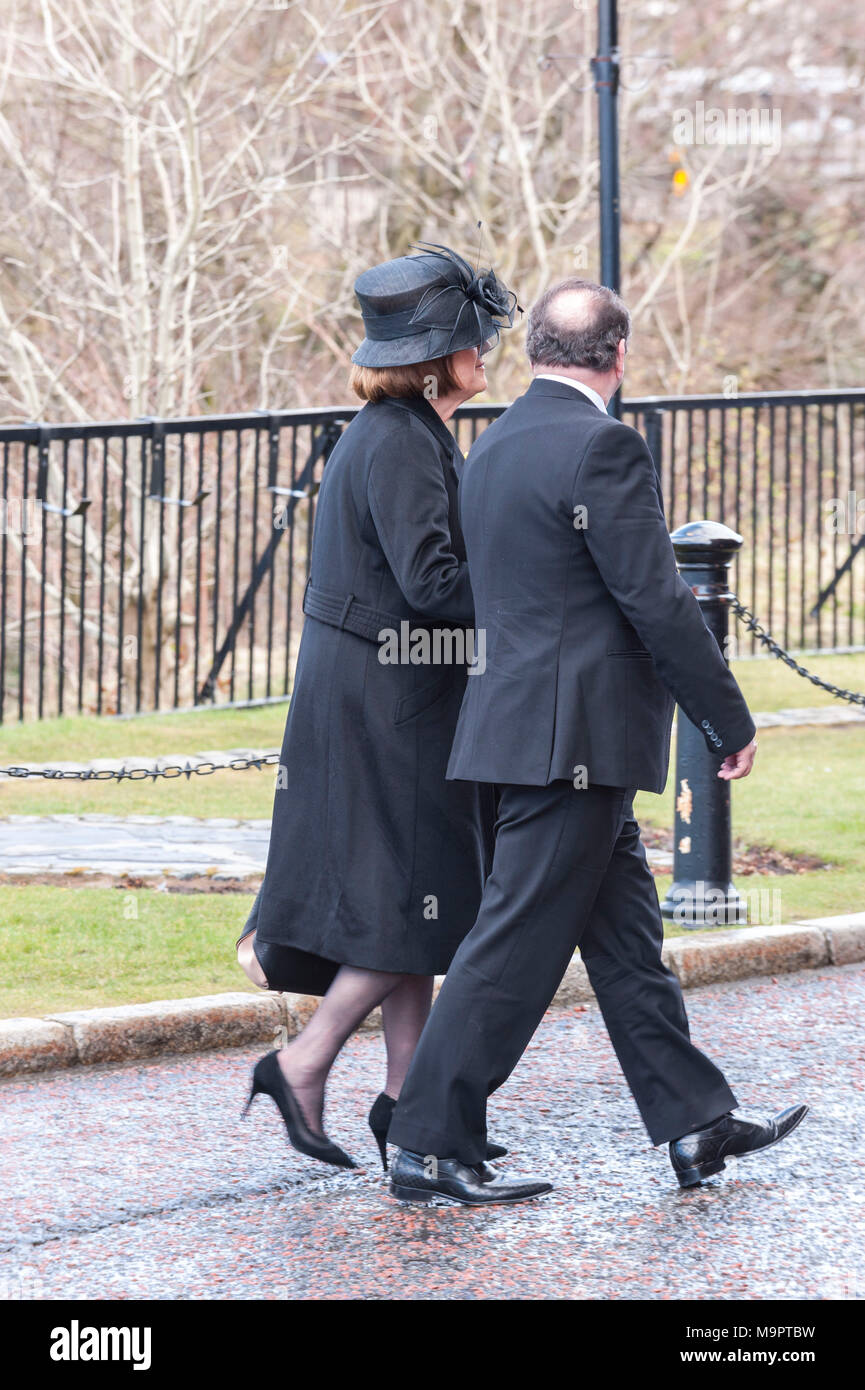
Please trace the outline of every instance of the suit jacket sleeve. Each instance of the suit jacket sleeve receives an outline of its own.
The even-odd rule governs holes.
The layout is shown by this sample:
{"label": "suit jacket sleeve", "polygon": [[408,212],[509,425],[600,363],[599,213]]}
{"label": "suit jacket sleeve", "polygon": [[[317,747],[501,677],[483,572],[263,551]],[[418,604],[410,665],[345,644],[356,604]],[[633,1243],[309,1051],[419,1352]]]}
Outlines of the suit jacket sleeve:
{"label": "suit jacket sleeve", "polygon": [[647,446],[637,431],[613,421],[599,428],[578,467],[573,502],[586,507],[585,528],[582,533],[605,584],[652,657],[659,676],[692,723],[703,732],[710,752],[721,759],[744,748],[757,732],[743,696],[724,659],[716,639],[704,621],[697,599],[680,574],[664,516],[654,466]]}
{"label": "suit jacket sleeve", "polygon": [[376,447],[368,477],[368,502],[380,544],[405,599],[418,614],[470,626],[475,619],[467,562],[459,560],[453,551],[449,522],[449,505],[441,453],[427,428],[410,420],[393,428]]}

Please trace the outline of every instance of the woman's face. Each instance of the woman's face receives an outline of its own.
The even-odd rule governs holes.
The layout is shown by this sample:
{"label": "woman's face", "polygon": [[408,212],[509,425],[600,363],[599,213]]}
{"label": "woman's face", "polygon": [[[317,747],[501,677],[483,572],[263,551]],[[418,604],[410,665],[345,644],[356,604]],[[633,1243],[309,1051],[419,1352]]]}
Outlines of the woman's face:
{"label": "woman's face", "polygon": [[484,345],[456,351],[452,356],[452,368],[454,376],[459,382],[466,399],[488,389],[484,363],[481,355]]}

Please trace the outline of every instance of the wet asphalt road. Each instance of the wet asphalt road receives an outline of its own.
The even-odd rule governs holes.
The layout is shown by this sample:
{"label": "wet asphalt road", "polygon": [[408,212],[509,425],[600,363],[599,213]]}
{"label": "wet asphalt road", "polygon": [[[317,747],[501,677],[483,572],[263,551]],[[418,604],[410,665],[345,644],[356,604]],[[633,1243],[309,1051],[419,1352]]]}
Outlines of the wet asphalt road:
{"label": "wet asphalt road", "polygon": [[813,1110],[787,1142],[735,1165],[700,1189],[683,1194],[673,1180],[665,1149],[651,1149],[594,1006],[548,1016],[510,1083],[490,1101],[490,1133],[512,1149],[500,1166],[514,1173],[541,1172],[555,1180],[555,1192],[534,1202],[482,1211],[452,1206],[406,1207],[390,1198],[364,1118],[382,1075],[383,1044],[377,1035],[357,1035],[345,1050],[329,1083],[328,1131],[365,1166],[346,1174],[306,1160],[287,1146],[274,1105],[261,1096],[243,1124],[239,1117],[251,1064],[263,1047],[64,1072],[2,1083],[2,1207],[0,1293],[12,1299],[692,1299],[861,1299],[865,1294],[865,966],[851,966],[691,991],[687,997],[693,1037],[725,1070],[743,1108],[770,1111],[802,1098]]}

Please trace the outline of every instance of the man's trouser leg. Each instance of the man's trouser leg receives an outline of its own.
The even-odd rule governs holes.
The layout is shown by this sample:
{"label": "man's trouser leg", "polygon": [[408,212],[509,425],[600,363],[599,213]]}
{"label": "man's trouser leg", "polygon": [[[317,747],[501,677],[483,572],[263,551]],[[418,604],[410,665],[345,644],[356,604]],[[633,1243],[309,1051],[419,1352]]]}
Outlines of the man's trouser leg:
{"label": "man's trouser leg", "polygon": [[739,1104],[720,1070],[692,1043],[679,979],[662,963],[663,925],[656,889],[630,806],[580,943],[579,948],[619,1062],[653,1144],[664,1143],[710,1122]]}
{"label": "man's trouser leg", "polygon": [[598,893],[624,819],[627,793],[623,788],[595,786],[578,790],[569,782],[558,781],[548,786],[502,786],[494,856],[476,923],[457,951],[416,1051],[391,1124],[390,1141],[406,1149],[476,1163],[486,1156],[486,1097],[507,1079],[531,1038],[563,977]]}

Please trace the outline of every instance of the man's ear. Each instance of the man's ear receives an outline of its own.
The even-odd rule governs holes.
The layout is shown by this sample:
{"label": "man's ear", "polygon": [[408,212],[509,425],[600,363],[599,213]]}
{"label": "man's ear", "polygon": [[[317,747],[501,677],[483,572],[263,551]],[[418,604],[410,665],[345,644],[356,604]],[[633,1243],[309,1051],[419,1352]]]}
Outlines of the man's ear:
{"label": "man's ear", "polygon": [[627,347],[626,340],[621,338],[617,348],[616,367],[617,377],[619,381],[623,380],[625,368],[625,359]]}

